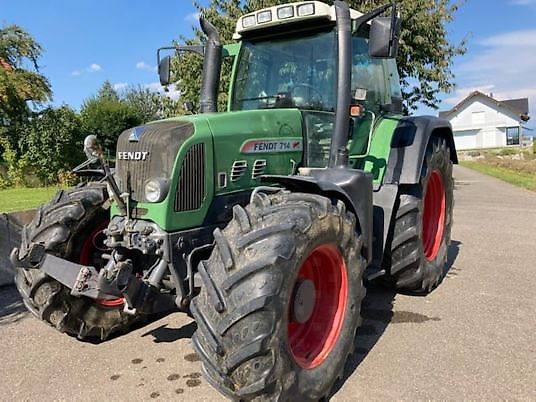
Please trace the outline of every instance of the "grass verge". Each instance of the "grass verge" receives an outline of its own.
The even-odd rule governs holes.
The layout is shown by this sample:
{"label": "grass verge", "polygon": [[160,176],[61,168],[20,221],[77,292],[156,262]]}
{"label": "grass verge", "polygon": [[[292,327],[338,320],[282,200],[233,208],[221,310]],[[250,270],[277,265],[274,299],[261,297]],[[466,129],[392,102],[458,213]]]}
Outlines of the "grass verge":
{"label": "grass verge", "polygon": [[35,208],[39,205],[47,202],[52,199],[59,188],[55,187],[44,187],[42,188],[12,188],[0,190],[0,212],[10,212]]}
{"label": "grass verge", "polygon": [[485,162],[465,161],[460,161],[460,165],[497,178],[517,186],[525,188],[536,192],[536,174],[526,171],[515,170],[501,166],[492,165]]}

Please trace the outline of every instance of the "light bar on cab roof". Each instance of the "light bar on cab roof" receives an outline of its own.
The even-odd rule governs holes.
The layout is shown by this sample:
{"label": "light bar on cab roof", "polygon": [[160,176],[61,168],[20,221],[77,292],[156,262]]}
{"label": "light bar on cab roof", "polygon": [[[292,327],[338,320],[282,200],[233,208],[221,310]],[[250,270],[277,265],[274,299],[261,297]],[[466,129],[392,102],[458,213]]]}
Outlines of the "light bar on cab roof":
{"label": "light bar on cab roof", "polygon": [[[336,21],[335,7],[319,1],[303,1],[283,5],[266,8],[250,14],[240,17],[237,23],[236,30],[233,36],[234,39],[240,39],[243,34],[267,27],[293,23],[311,19],[326,19],[330,21]],[[352,19],[358,18],[362,14],[354,10],[350,10]]]}

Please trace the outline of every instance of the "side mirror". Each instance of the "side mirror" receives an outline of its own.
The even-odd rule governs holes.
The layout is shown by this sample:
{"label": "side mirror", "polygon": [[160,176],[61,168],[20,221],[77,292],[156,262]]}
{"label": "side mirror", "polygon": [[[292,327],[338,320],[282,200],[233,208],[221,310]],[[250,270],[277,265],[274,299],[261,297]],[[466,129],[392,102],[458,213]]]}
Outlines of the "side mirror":
{"label": "side mirror", "polygon": [[88,135],[84,140],[84,153],[85,153],[88,160],[93,160],[102,156],[102,149],[97,140],[97,137],[94,135]]}
{"label": "side mirror", "polygon": [[158,65],[158,69],[160,84],[163,86],[169,85],[170,81],[170,73],[171,57],[169,56],[165,56],[160,60]]}
{"label": "side mirror", "polygon": [[370,31],[369,42],[369,56],[373,58],[396,58],[398,52],[400,29],[401,31],[401,19],[398,17],[378,17],[372,20]]}

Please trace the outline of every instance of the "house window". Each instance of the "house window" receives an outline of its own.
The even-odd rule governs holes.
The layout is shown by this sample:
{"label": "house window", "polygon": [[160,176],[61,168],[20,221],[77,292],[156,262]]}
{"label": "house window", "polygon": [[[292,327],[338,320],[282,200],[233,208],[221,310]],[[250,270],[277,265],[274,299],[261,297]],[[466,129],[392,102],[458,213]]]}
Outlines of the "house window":
{"label": "house window", "polygon": [[508,127],[506,130],[507,145],[519,145],[520,143],[520,132],[519,127]]}

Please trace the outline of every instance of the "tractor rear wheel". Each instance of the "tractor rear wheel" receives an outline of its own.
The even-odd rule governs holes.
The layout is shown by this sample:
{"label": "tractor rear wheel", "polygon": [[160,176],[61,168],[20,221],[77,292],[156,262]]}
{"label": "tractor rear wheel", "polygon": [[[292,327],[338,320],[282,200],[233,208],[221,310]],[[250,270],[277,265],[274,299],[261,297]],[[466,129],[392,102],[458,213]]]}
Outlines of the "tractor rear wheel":
{"label": "tractor rear wheel", "polygon": [[253,202],[245,208],[235,205],[233,219],[223,231],[215,230],[215,247],[209,259],[200,263],[199,272],[203,282],[200,294],[192,302],[191,311],[199,326],[193,337],[193,344],[203,363],[203,370],[207,380],[221,392],[233,399],[248,400],[318,400],[329,395],[334,382],[341,376],[348,356],[353,350],[355,334],[361,322],[360,310],[365,291],[361,280],[366,263],[361,254],[361,241],[356,235],[356,222],[353,214],[346,212],[344,204],[340,201],[335,205],[327,198],[317,195],[294,193],[284,191],[270,196],[260,193],[255,196]]}
{"label": "tractor rear wheel", "polygon": [[397,290],[419,293],[427,293],[434,289],[444,277],[448,248],[450,242],[453,208],[453,191],[452,164],[450,157],[450,151],[444,139],[436,137],[432,137],[429,144],[422,169],[420,182],[417,186],[401,187],[400,193],[394,213],[394,220],[392,228],[391,243],[386,246],[387,253],[384,260],[389,274],[387,279]]}
{"label": "tractor rear wheel", "polygon": [[[105,238],[103,232],[109,220],[109,213],[106,205],[107,195],[106,184],[91,183],[71,190],[61,190],[49,204],[40,207],[31,223],[23,229],[21,246],[19,252],[21,256],[25,254],[32,243],[43,243],[47,252],[70,261],[99,268],[105,265],[102,255],[106,250],[103,242]],[[124,313],[124,299],[104,300],[93,300],[88,298],[72,296],[68,288],[38,269],[17,268],[15,280],[18,289],[28,310],[38,318],[59,330],[82,339],[98,337],[103,341],[111,334],[119,331],[126,332],[131,324],[140,317]]]}

